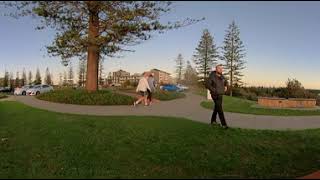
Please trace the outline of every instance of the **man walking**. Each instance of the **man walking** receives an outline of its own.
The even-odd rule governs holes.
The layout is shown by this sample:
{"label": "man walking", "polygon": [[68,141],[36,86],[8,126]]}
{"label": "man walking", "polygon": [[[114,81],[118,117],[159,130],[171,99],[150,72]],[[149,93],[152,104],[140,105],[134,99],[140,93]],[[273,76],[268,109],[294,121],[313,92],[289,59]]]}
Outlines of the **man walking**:
{"label": "man walking", "polygon": [[216,70],[211,72],[206,82],[206,88],[209,89],[211,96],[214,102],[214,106],[213,113],[211,119],[211,124],[213,124],[217,123],[216,120],[217,115],[218,113],[219,117],[221,124],[224,129],[226,129],[228,128],[224,115],[222,107],[222,103],[223,97],[224,94],[227,89],[228,82],[227,81],[222,74],[223,72],[223,68],[222,64],[220,64],[216,66]]}

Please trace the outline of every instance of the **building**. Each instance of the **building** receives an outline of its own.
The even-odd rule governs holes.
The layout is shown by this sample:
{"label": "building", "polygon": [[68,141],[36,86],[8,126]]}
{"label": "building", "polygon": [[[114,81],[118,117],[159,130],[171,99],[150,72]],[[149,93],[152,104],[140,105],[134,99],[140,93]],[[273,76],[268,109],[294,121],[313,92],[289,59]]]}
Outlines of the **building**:
{"label": "building", "polygon": [[110,72],[106,80],[105,81],[107,85],[115,85],[117,86],[122,85],[127,81],[131,81],[129,82],[133,85],[138,83],[141,77],[141,74],[136,73],[132,75],[130,75],[130,73],[120,69],[119,71],[113,72],[112,73]]}
{"label": "building", "polygon": [[130,81],[132,84],[136,84],[137,85],[142,76],[142,75],[138,73],[134,73],[131,77],[130,75]]}
{"label": "building", "polygon": [[[109,73],[107,79],[105,80],[106,84],[106,85],[117,86],[123,85],[126,81],[130,81],[130,83],[132,86],[136,86],[141,78],[143,74],[135,73],[133,75],[129,75],[131,74],[121,69],[115,72]],[[169,84],[173,83],[173,79],[170,75],[170,73],[157,69],[153,69],[149,71],[154,74],[154,78],[156,82],[156,84]]]}
{"label": "building", "polygon": [[173,80],[171,76],[170,77],[170,73],[157,69],[153,69],[149,72],[154,73],[154,78],[157,84],[168,84],[173,83]]}
{"label": "building", "polygon": [[128,80],[130,80],[130,73],[122,70],[120,69],[121,70],[112,73],[112,83],[115,84],[122,84]]}

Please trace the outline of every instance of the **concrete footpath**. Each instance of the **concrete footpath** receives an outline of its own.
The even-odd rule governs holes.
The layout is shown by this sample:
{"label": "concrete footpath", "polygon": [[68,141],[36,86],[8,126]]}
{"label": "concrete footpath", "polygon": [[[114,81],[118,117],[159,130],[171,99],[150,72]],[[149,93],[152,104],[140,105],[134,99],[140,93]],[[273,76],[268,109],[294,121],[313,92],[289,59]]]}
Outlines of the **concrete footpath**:
{"label": "concrete footpath", "polygon": [[[204,123],[210,123],[210,119],[212,111],[199,106],[201,101],[205,100],[204,97],[191,93],[187,93],[187,97],[185,98],[168,101],[161,101],[146,107],[140,104],[136,107],[124,105],[118,106],[102,106],[82,105],[62,104],[39,100],[31,96],[12,96],[7,100],[13,100],[21,102],[29,106],[56,112],[76,114],[110,116],[108,115],[117,116],[129,115],[144,116],[164,116],[181,117]],[[244,114],[225,112],[227,122],[230,127],[235,127],[251,129],[262,129],[285,130],[289,129],[296,130],[301,129],[320,128],[320,116],[274,116],[258,115]]]}

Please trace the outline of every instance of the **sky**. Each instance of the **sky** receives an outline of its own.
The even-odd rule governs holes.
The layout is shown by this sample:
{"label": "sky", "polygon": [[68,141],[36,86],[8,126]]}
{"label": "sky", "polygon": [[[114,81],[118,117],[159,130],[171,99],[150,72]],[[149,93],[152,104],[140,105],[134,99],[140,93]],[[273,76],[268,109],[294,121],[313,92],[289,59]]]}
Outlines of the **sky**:
{"label": "sky", "polygon": [[[283,86],[288,78],[295,78],[300,81],[305,88],[320,89],[320,61],[319,57],[320,27],[320,2],[294,2],[248,2],[244,1],[240,2],[230,1],[226,2],[192,1],[173,2],[173,10],[161,18],[162,22],[178,20],[183,20],[187,17],[197,19],[205,18],[205,20],[195,24],[175,30],[168,31],[163,34],[156,34],[152,39],[130,48],[136,51],[123,54],[123,58],[106,58],[104,64],[104,74],[122,69],[132,73],[138,73],[155,68],[174,74],[176,57],[181,53],[185,61],[191,61],[204,29],[208,28],[217,46],[221,46],[228,26],[234,19],[240,30],[240,37],[246,48],[246,68],[243,72],[243,81],[248,85]],[[47,66],[53,74],[55,83],[58,83],[58,74],[66,70],[58,57],[50,57],[46,52],[45,45],[49,45],[53,39],[54,31],[50,29],[40,31],[34,30],[40,20],[29,17],[24,17],[17,20],[9,17],[0,16],[0,78],[4,75],[5,69],[12,72],[14,76],[18,70],[21,76],[22,69],[31,70],[34,76],[38,66],[43,77]],[[77,72],[79,63],[77,59],[72,59],[73,71]],[[0,12],[6,11],[0,7]]]}

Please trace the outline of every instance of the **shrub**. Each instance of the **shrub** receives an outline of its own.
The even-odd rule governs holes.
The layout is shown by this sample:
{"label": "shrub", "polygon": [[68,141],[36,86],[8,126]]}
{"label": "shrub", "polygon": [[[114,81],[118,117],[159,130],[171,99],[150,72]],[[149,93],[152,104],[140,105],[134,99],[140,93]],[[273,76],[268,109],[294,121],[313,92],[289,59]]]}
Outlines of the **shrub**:
{"label": "shrub", "polygon": [[258,96],[254,93],[252,92],[248,92],[246,96],[245,95],[245,99],[252,100],[253,101],[257,101],[258,100]]}
{"label": "shrub", "polygon": [[5,98],[8,96],[2,93],[0,93],[0,99]]}
{"label": "shrub", "polygon": [[184,93],[178,92],[165,91],[161,90],[157,90],[157,91],[153,93],[153,98],[164,101],[176,99],[180,98],[184,98],[186,95]]}
{"label": "shrub", "polygon": [[252,92],[245,88],[235,88],[233,94],[233,96],[242,98],[250,100],[257,101],[258,99],[258,97],[256,93]]}
{"label": "shrub", "polygon": [[136,81],[132,82],[131,83],[132,88],[133,87],[137,87],[138,86],[138,82]]}
{"label": "shrub", "polygon": [[[241,88],[237,88],[233,87],[232,94],[233,96],[238,97],[242,97],[243,92],[240,92],[244,90]],[[230,89],[229,87],[225,93],[226,95],[230,95],[231,93]]]}
{"label": "shrub", "polygon": [[62,90],[57,90],[39,95],[37,98],[43,100],[61,103],[71,104],[88,105],[130,105],[134,102],[135,98],[125,95],[120,94],[107,90],[101,90],[94,92],[90,93],[85,90],[65,89],[60,89]]}
{"label": "shrub", "polygon": [[287,98],[288,96],[288,92],[286,88],[276,88],[274,91],[273,97],[274,96],[282,98]]}
{"label": "shrub", "polygon": [[126,80],[122,85],[122,87],[126,87],[125,88],[131,85],[131,82],[128,80]]}

